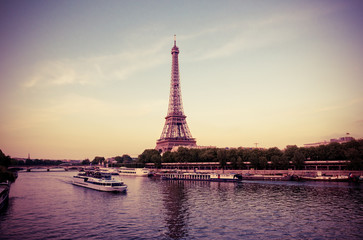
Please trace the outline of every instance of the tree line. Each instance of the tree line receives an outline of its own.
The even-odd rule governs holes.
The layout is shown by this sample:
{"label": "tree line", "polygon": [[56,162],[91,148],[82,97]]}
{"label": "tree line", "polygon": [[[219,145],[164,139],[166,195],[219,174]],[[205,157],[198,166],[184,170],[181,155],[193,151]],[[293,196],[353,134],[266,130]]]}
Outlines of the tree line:
{"label": "tree line", "polygon": [[83,160],[81,163],[83,165],[107,165],[113,167],[119,167],[123,166],[128,167],[136,167],[137,164],[129,155],[125,154],[121,156],[117,156],[113,158],[114,160],[110,162],[108,161],[103,157],[97,156],[91,161],[88,159]]}
{"label": "tree line", "polygon": [[11,159],[10,165],[13,166],[50,166],[57,166],[65,162],[62,161],[60,160],[50,160],[32,159],[26,159],[25,161],[23,160]]}
{"label": "tree line", "polygon": [[12,182],[14,182],[16,177],[15,176],[13,173],[14,172],[9,171],[8,168],[11,164],[11,157],[4,154],[0,148],[0,182],[3,182],[8,180]]}
{"label": "tree line", "polygon": [[[325,145],[314,147],[298,147],[295,145],[287,146],[283,151],[275,147],[266,149],[256,148],[220,148],[190,149],[181,147],[175,152],[165,152],[162,156],[156,149],[146,149],[138,157],[135,162],[128,154],[114,157],[112,162],[107,162],[104,157],[97,156],[91,161],[87,158],[80,163],[83,165],[106,165],[114,167],[144,167],[146,163],[153,163],[159,169],[162,163],[205,162],[218,162],[221,168],[225,168],[228,162],[230,163],[229,167],[235,169],[247,169],[246,163],[257,169],[279,169],[283,170],[293,167],[296,169],[303,169],[305,161],[334,160],[343,160],[347,161],[347,168],[353,170],[363,170],[363,138],[340,144],[335,142]],[[22,160],[11,159],[11,156],[6,156],[0,149],[0,170],[4,173],[8,166],[56,165],[61,165],[62,161],[32,159]]]}
{"label": "tree line", "polygon": [[303,169],[305,161],[334,160],[343,160],[347,161],[347,168],[354,170],[363,170],[363,140],[360,139],[341,144],[334,142],[327,145],[323,145],[315,147],[297,147],[296,145],[288,146],[283,151],[275,147],[266,149],[254,148],[236,148],[230,149],[222,148],[190,149],[181,147],[175,152],[165,152],[162,156],[156,149],[146,149],[143,153],[138,156],[138,162],[144,165],[147,163],[154,163],[156,167],[160,168],[162,163],[193,162],[218,162],[222,169],[230,162],[233,169],[246,169],[246,163],[249,162],[252,167],[256,169],[289,169],[292,165],[296,169]]}

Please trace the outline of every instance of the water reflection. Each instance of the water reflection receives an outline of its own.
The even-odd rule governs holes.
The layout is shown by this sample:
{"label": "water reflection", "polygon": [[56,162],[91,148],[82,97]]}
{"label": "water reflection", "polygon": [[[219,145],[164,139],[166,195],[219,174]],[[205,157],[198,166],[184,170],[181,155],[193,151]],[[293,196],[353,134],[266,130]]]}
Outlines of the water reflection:
{"label": "water reflection", "polygon": [[155,179],[128,177],[123,179],[129,187],[127,194],[114,194],[96,191],[72,185],[66,181],[73,173],[23,173],[11,187],[9,208],[0,215],[0,239],[152,239],[302,239],[362,239],[361,232],[363,217],[363,185],[353,185],[346,183],[275,182],[243,182],[239,184],[228,183],[188,181],[164,181]]}
{"label": "water reflection", "polygon": [[165,181],[163,185],[162,191],[163,195],[163,204],[165,208],[166,212],[165,216],[165,220],[168,231],[166,234],[168,238],[175,239],[180,239],[184,238],[188,236],[187,219],[189,214],[188,211],[188,206],[187,202],[188,198],[186,190],[184,184],[186,183],[182,181]]}

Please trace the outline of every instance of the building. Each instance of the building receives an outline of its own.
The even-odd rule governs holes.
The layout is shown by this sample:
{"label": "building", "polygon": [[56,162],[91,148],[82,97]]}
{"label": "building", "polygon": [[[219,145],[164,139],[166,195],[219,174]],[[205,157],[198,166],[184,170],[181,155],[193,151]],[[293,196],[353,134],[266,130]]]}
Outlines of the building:
{"label": "building", "polygon": [[179,49],[176,45],[176,39],[174,34],[174,45],[171,50],[172,58],[171,82],[169,99],[168,112],[165,118],[165,124],[160,137],[156,142],[156,146],[155,149],[162,153],[167,151],[171,151],[175,146],[196,147],[196,140],[192,136],[188,127],[184,113],[183,109],[180,84],[179,70],[178,57],[179,53]]}
{"label": "building", "polygon": [[[328,144],[336,142],[337,143],[344,143],[354,140],[354,138],[353,137],[345,136],[347,137],[342,137],[334,139],[330,139],[330,141],[326,141],[326,140],[320,142],[304,144],[304,147],[315,147],[323,145],[328,145]],[[348,133],[347,135],[349,135]]]}

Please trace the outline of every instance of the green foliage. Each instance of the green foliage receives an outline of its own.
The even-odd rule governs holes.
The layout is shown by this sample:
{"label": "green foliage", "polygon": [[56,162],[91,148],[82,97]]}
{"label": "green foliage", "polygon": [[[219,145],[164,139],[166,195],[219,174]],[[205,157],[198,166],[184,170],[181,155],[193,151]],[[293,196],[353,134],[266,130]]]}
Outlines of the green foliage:
{"label": "green foliage", "polygon": [[[221,168],[225,168],[228,162],[230,162],[229,167],[233,169],[246,169],[246,162],[250,162],[251,166],[256,169],[287,169],[293,167],[296,169],[303,169],[305,160],[346,160],[349,169],[356,170],[363,170],[363,140],[353,141],[341,144],[337,143],[333,143],[326,145],[316,147],[300,148],[295,145],[287,146],[285,150],[281,150],[275,147],[267,149],[248,148],[228,149],[209,148],[205,149],[191,149],[180,147],[177,152],[165,152],[161,158],[161,163],[190,162],[218,162]],[[138,163],[152,163],[159,164],[159,154],[155,149],[150,149],[145,151],[139,156]],[[152,158],[153,154],[156,156]]]}
{"label": "green foliage", "polygon": [[90,160],[88,159],[86,159],[82,161],[81,164],[84,165],[90,165]]}
{"label": "green foliage", "polygon": [[221,168],[224,169],[227,163],[227,150],[225,149],[218,149],[217,152],[217,159],[219,163]]}
{"label": "green foliage", "polygon": [[35,160],[30,159],[26,159],[25,162],[22,160],[11,159],[11,166],[52,166],[59,165],[65,162],[58,160],[49,160],[33,159]]}
{"label": "green foliage", "polygon": [[295,152],[299,150],[299,148],[295,145],[289,145],[291,146],[287,146],[283,154],[285,158],[289,161],[293,161],[292,160],[295,154]]}
{"label": "green foliage", "polygon": [[143,153],[138,156],[138,163],[144,165],[147,163],[154,163],[157,168],[160,168],[161,166],[161,158],[160,154],[157,150],[153,149],[145,149]]}
{"label": "green foliage", "polygon": [[12,182],[16,181],[15,180],[14,174],[12,172],[8,171],[8,166],[10,165],[11,161],[11,160],[10,156],[6,156],[2,151],[1,149],[0,151],[0,182],[3,182],[8,180]]}
{"label": "green foliage", "polygon": [[304,165],[305,158],[301,151],[299,150],[298,150],[294,152],[294,155],[292,159],[292,163],[295,167],[297,169],[302,169]]}
{"label": "green foliage", "polygon": [[199,149],[200,153],[199,155],[202,162],[216,162],[217,160],[217,149],[213,148],[209,148],[207,149]]}
{"label": "green foliage", "polygon": [[175,163],[176,161],[176,157],[177,153],[168,151],[169,152],[165,152],[162,157],[162,162],[169,163]]}
{"label": "green foliage", "polygon": [[6,168],[10,165],[11,161],[11,160],[10,156],[5,156],[5,155],[2,151],[1,149],[0,151],[0,166],[4,166]]}
{"label": "green foliage", "polygon": [[121,156],[116,156],[115,159],[117,162],[117,163],[122,164],[130,164],[133,160],[129,155],[125,154]]}
{"label": "green foliage", "polygon": [[92,162],[93,165],[103,164],[105,162],[105,158],[103,157],[96,156]]}

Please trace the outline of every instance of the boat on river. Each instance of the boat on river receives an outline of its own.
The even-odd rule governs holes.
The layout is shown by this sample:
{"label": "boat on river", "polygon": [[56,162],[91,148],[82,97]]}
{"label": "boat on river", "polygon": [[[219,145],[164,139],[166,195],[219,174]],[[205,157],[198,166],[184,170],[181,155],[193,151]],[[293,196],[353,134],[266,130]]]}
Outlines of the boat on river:
{"label": "boat on river", "polygon": [[6,206],[8,202],[9,198],[10,184],[8,181],[6,182],[1,182],[0,185],[0,210]]}
{"label": "boat on river", "polygon": [[323,173],[319,171],[315,174],[317,175],[310,176],[312,175],[303,176],[299,177],[304,181],[324,181],[341,182],[347,182],[352,180],[353,179],[351,176],[343,175],[331,175],[321,174]]}
{"label": "boat on river", "polygon": [[339,175],[335,176],[312,176],[314,177],[306,176],[300,176],[301,180],[312,181],[324,181],[341,182],[346,182],[350,181],[350,180],[349,176],[346,176]]}
{"label": "boat on river", "polygon": [[242,180],[242,175],[238,174],[229,174],[209,173],[182,173],[175,172],[171,173],[161,173],[155,174],[160,177],[162,178],[160,179],[167,180],[183,180],[202,181],[208,181],[229,182],[241,182]]}
{"label": "boat on river", "polygon": [[86,171],[84,172],[79,172],[77,175],[73,176],[73,184],[75,185],[84,187],[100,191],[113,192],[126,192],[127,190],[127,185],[125,185],[122,181],[118,179],[112,178],[112,175],[109,173],[98,171]]}
{"label": "boat on river", "polygon": [[290,175],[284,174],[286,175],[275,175],[257,174],[244,174],[243,177],[244,180],[252,180],[261,181],[259,180],[266,181],[288,181],[292,180],[292,176]]}
{"label": "boat on river", "polygon": [[121,167],[118,172],[119,174],[119,175],[136,176],[147,177],[151,175],[151,173],[149,169],[145,168],[131,168]]}

